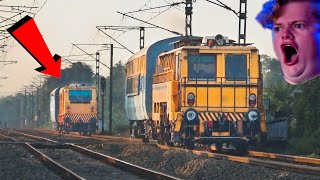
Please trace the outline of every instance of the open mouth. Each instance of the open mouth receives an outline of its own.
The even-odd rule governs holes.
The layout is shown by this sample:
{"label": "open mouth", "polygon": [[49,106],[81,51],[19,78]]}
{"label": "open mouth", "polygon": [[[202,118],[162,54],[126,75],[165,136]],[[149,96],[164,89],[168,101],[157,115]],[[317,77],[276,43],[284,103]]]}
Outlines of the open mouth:
{"label": "open mouth", "polygon": [[284,56],[284,63],[287,65],[292,65],[297,63],[298,61],[298,57],[296,48],[289,44],[285,44],[281,46]]}

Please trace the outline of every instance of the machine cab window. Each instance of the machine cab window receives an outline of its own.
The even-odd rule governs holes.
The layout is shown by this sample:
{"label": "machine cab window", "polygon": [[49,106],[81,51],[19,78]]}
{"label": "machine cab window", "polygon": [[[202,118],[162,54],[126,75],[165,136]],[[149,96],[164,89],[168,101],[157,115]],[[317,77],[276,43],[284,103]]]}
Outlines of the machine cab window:
{"label": "machine cab window", "polygon": [[225,56],[226,70],[226,80],[235,81],[239,81],[246,80],[247,74],[247,62],[246,55],[242,54],[229,54]]}
{"label": "machine cab window", "polygon": [[214,54],[188,54],[188,74],[189,80],[215,80],[216,78],[216,55]]}
{"label": "machine cab window", "polygon": [[92,99],[92,90],[69,90],[69,99],[71,103],[90,103],[90,102]]}

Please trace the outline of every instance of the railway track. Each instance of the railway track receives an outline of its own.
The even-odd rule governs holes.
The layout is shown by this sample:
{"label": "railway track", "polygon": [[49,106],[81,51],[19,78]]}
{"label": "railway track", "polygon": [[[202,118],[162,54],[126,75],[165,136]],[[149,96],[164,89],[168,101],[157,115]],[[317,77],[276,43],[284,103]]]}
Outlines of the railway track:
{"label": "railway track", "polygon": [[[227,159],[227,160],[244,163],[269,167],[274,168],[285,168],[290,169],[296,172],[300,172],[305,173],[316,175],[320,175],[320,159],[297,156],[284,155],[280,154],[263,152],[253,151],[249,151],[248,154],[249,157],[243,157],[228,155],[224,154],[212,153],[205,151],[200,151],[194,150],[193,153],[197,155],[202,155],[210,157]],[[70,136],[77,137],[81,137],[98,139],[103,140],[121,141],[134,142],[143,142],[139,139],[135,139],[119,137],[95,135],[88,137],[84,136],[80,136],[73,134]],[[55,133],[54,131],[42,130],[40,131],[50,133]],[[162,149],[167,149],[170,147],[158,145]],[[155,144],[157,143],[152,141],[151,143]],[[183,151],[188,151],[187,149]]]}
{"label": "railway track", "polygon": [[[140,139],[124,137],[109,136],[103,135],[95,135],[87,136],[79,135],[75,133],[71,133],[69,134],[64,135],[68,137],[69,137],[85,139],[93,139],[98,140],[109,143],[124,143],[128,144],[137,143],[146,143],[141,139]],[[58,135],[60,135],[62,134],[56,131],[42,129],[38,129],[34,131],[36,131],[42,133]],[[147,143],[151,144],[155,144],[158,142],[152,140]]]}
{"label": "railway track", "polygon": [[[8,139],[13,142],[23,146],[25,148],[47,166],[47,167],[58,175],[65,179],[90,179],[100,177],[103,179],[139,179],[143,178],[150,179],[178,179],[178,178],[161,173],[137,166],[121,160],[99,153],[93,151],[71,143],[62,143],[45,138],[16,131],[9,130],[8,135],[19,134],[17,135],[25,136],[32,139],[38,140],[33,142],[23,142],[11,137],[1,134],[0,139]],[[42,141],[47,141],[46,144]]]}
{"label": "railway track", "polygon": [[320,166],[320,159],[297,156],[286,155],[273,153],[262,152],[254,151],[250,151],[249,150],[248,155],[254,157],[259,157],[273,159],[281,160],[287,162],[291,162],[299,164],[304,164],[312,166]]}
{"label": "railway track", "polygon": [[[263,152],[253,151],[249,151],[248,154],[251,157],[255,157],[278,160],[281,161],[279,160],[286,162],[290,162],[298,164],[305,164],[311,166],[316,166],[320,165],[320,159],[315,158],[311,158],[298,156],[293,156],[280,154]],[[120,141],[137,142],[142,142],[142,140],[140,139],[127,138],[110,136],[98,135],[93,135],[89,137],[83,136],[79,136],[75,134],[71,134],[72,137],[77,137],[82,138],[80,137],[89,138],[104,140]],[[60,134],[58,132],[47,130],[37,130],[41,132]],[[151,141],[152,144],[156,144],[158,142],[154,141]]]}
{"label": "railway track", "polygon": [[6,136],[3,136],[8,138],[10,135],[11,140],[17,142],[23,142],[38,143],[45,142],[58,143],[58,141],[56,141],[46,138],[29,134],[23,133],[18,131],[10,130],[5,130],[7,131],[1,130],[0,133],[3,133],[1,134]]}
{"label": "railway track", "polygon": [[[159,148],[168,150],[169,149],[173,149],[192,153],[197,155],[214,158],[221,159],[225,159],[231,161],[249,164],[256,165],[264,166],[273,168],[282,169],[284,168],[290,170],[297,172],[310,174],[319,176],[320,172],[319,159],[285,155],[270,153],[259,152],[253,151],[249,151],[249,157],[236,156],[216,153],[206,152],[208,151],[190,150],[173,147],[170,147],[162,145],[158,145]],[[262,157],[264,159],[258,159]],[[300,164],[304,162],[304,165]]]}
{"label": "railway track", "polygon": [[[302,157],[298,156],[280,155],[282,154],[269,153],[253,151],[249,151],[248,157],[244,157],[234,156],[223,154],[212,153],[205,151],[193,150],[195,151],[190,151],[194,154],[219,159],[225,159],[231,161],[237,162],[274,168],[276,169],[289,170],[296,172],[309,174],[316,175],[320,176],[320,159]],[[73,134],[69,135],[65,135],[67,136],[91,138],[97,138],[114,142],[126,141],[130,141],[130,143],[140,143],[143,142],[139,139],[134,139],[114,137],[109,136],[105,137],[97,135],[88,137],[86,136],[80,136]],[[74,144],[69,144],[70,148],[74,150],[79,152],[83,151],[80,146],[72,145]],[[172,147],[157,145],[162,149],[171,149]],[[99,155],[92,153],[88,156],[95,158]],[[189,152],[188,150],[177,148],[173,148],[180,151],[184,151]],[[55,132],[51,131],[41,131],[51,134],[55,134]],[[115,161],[110,159],[108,163]],[[113,139],[114,138],[117,140],[113,141]]]}

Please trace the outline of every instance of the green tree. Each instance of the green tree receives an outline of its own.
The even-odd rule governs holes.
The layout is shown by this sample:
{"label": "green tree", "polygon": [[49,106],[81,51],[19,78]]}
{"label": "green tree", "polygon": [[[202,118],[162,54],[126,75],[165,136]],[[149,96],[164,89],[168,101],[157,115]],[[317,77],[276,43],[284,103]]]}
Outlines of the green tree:
{"label": "green tree", "polygon": [[[113,66],[113,86],[112,93],[113,93],[112,100],[112,124],[113,128],[112,128],[116,133],[122,131],[120,130],[124,129],[128,131],[128,127],[129,121],[128,123],[127,118],[124,110],[125,94],[125,65],[123,65],[121,61],[119,62]],[[105,119],[109,119],[109,93],[110,81],[110,77],[107,77],[106,93],[105,100],[106,104],[105,109],[105,111],[107,115]]]}
{"label": "green tree", "polygon": [[[81,83],[92,85],[94,81],[93,80],[93,72],[90,66],[79,62],[78,63],[74,63],[69,67],[61,70],[61,78],[57,78],[51,77],[45,78],[42,82],[42,86],[37,89],[33,91],[33,96],[30,91],[25,95],[20,93],[13,96],[3,97],[5,98],[0,99],[0,116],[0,120],[5,121],[12,127],[23,127],[23,122],[26,118],[29,122],[37,113],[37,106],[39,109],[41,114],[40,115],[39,124],[37,125],[43,126],[50,125],[49,107],[50,109],[50,93],[56,88],[67,84],[74,83]],[[39,100],[37,101],[36,97],[37,90]],[[33,117],[32,116],[32,108],[33,110]],[[25,106],[25,99],[27,103]],[[38,105],[36,104],[38,101]],[[44,111],[43,113],[42,108]]]}
{"label": "green tree", "polygon": [[271,58],[270,56],[263,54],[259,56],[261,57],[260,58],[262,66],[262,71],[264,83],[264,87],[268,87],[269,85],[269,83],[276,82],[285,82],[283,78],[283,75],[281,69],[280,64],[276,58]]}

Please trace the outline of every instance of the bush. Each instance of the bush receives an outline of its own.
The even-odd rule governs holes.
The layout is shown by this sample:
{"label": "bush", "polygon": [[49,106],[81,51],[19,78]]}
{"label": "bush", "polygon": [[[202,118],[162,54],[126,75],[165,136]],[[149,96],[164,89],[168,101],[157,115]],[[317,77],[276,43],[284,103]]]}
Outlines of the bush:
{"label": "bush", "polygon": [[319,139],[320,135],[320,129],[319,127],[316,131],[310,132],[306,132],[302,139],[300,137],[298,141],[297,139],[293,140],[293,139],[289,141],[289,142],[298,153],[305,154],[305,155],[310,154],[320,155],[320,143]]}

